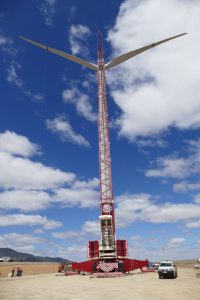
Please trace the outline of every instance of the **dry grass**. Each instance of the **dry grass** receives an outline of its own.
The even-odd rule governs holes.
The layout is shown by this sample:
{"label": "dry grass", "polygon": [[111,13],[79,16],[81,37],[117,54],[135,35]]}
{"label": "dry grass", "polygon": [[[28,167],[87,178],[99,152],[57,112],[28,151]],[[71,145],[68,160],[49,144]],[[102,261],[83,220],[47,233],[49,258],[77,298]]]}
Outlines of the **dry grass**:
{"label": "dry grass", "polygon": [[0,277],[7,277],[9,273],[11,273],[13,267],[17,268],[18,266],[22,267],[23,271],[23,275],[32,275],[41,274],[52,273],[56,273],[58,269],[58,263],[41,263],[35,262],[37,263],[19,262],[1,262],[0,265]]}
{"label": "dry grass", "polygon": [[193,259],[189,260],[183,260],[175,261],[175,263],[177,266],[178,267],[189,268],[193,268],[196,263],[197,265],[197,260]]}

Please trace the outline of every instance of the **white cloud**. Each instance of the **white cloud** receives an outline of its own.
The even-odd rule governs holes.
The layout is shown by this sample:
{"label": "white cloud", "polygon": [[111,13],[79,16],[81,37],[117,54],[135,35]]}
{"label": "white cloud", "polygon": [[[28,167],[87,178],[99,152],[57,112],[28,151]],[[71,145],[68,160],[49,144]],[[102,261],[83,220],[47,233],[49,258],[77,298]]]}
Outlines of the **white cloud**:
{"label": "white cloud", "polygon": [[45,209],[50,206],[51,202],[53,201],[49,194],[48,193],[43,191],[23,190],[13,190],[9,191],[5,191],[0,193],[0,209],[5,210],[19,209],[21,211],[33,211]]}
{"label": "white cloud", "polygon": [[0,227],[13,226],[38,226],[38,225],[43,227],[44,229],[49,230],[54,229],[58,227],[62,226],[62,223],[59,221],[52,220],[47,218],[48,217],[37,215],[31,215],[17,214],[13,214],[11,215],[1,215],[0,218]]}
{"label": "white cloud", "polygon": [[72,143],[88,147],[90,146],[89,142],[80,134],[75,133],[69,122],[70,121],[65,120],[67,119],[63,116],[59,116],[52,120],[48,119],[46,121],[46,127],[54,133],[58,134],[61,140],[64,141],[68,141]]}
{"label": "white cloud", "polygon": [[168,143],[162,139],[158,138],[156,139],[139,139],[136,141],[137,145],[141,148],[149,147],[154,148],[154,147],[163,148],[167,147]]}
{"label": "white cloud", "polygon": [[62,249],[60,249],[59,254],[59,256],[64,257],[66,257],[72,260],[73,261],[81,261],[86,260],[87,250],[86,246],[78,245],[76,243]]}
{"label": "white cloud", "polygon": [[58,187],[64,185],[65,183],[69,183],[74,180],[75,174],[68,172],[63,172],[58,169],[53,169],[52,167],[48,167],[38,162],[33,162],[29,159],[20,157],[16,157],[4,152],[0,152],[0,186],[5,189],[6,188],[29,189],[49,189]]}
{"label": "white cloud", "polygon": [[72,53],[75,55],[81,53],[89,54],[88,53],[88,47],[87,49],[85,45],[84,47],[84,41],[89,37],[91,33],[89,28],[86,26],[82,25],[78,24],[80,25],[71,25],[70,29],[69,30],[69,40],[71,48]]}
{"label": "white cloud", "polygon": [[169,157],[161,157],[157,159],[157,169],[153,169],[147,170],[145,174],[146,174],[147,177],[165,177],[180,178],[184,178],[189,175],[188,172],[187,173],[190,163],[190,162],[183,158]]}
{"label": "white cloud", "polygon": [[0,34],[0,48],[3,52],[12,56],[16,56],[18,52],[14,47],[14,42],[12,38],[11,40],[11,38],[7,36],[1,31]]}
{"label": "white cloud", "polygon": [[32,232],[35,234],[43,234],[44,232],[45,231],[41,229],[37,229]]}
{"label": "white cloud", "polygon": [[80,232],[71,230],[67,230],[69,231],[61,232],[53,232],[52,235],[53,237],[61,239],[76,239],[80,237]]}
{"label": "white cloud", "polygon": [[42,0],[41,7],[39,8],[42,13],[43,13],[45,20],[45,25],[49,26],[53,26],[53,19],[55,14],[55,10],[56,0]]}
{"label": "white cloud", "polygon": [[163,1],[161,5],[159,0],[139,1],[126,0],[122,3],[114,28],[109,31],[108,36],[108,40],[111,44],[115,55],[121,54],[141,47],[177,34],[188,32],[189,34],[157,47],[142,54],[115,68],[111,72],[107,72],[109,79],[112,96],[117,104],[123,112],[116,122],[119,127],[121,135],[126,136],[129,140],[133,140],[138,136],[151,136],[162,132],[173,126],[181,129],[198,128],[200,123],[199,79],[198,81],[200,65],[199,57],[200,47],[200,41],[198,29],[200,26],[200,7],[198,1],[183,1],[175,0]]}
{"label": "white cloud", "polygon": [[200,193],[198,194],[194,197],[194,202],[198,204],[200,204]]}
{"label": "white cloud", "polygon": [[116,226],[122,227],[135,222],[138,218],[139,212],[140,210],[144,210],[146,206],[147,208],[151,206],[150,201],[150,196],[146,194],[134,195],[124,194],[126,195],[121,195],[115,198],[117,205],[115,210],[116,220]]}
{"label": "white cloud", "polygon": [[62,94],[64,102],[66,103],[70,103],[74,105],[75,105],[77,111],[80,115],[84,117],[89,121],[93,122],[97,120],[97,115],[91,110],[93,110],[91,105],[89,101],[89,96],[80,92],[77,88],[73,87],[74,88],[64,90]]}
{"label": "white cloud", "polygon": [[199,228],[200,226],[200,220],[195,221],[186,223],[186,227],[191,228]]}
{"label": "white cloud", "polygon": [[20,65],[16,63],[12,63],[7,69],[7,81],[12,84],[17,86],[19,88],[23,88],[24,86],[24,82],[17,73],[17,70],[21,68],[21,65]]}
{"label": "white cloud", "polygon": [[48,241],[46,239],[37,237],[34,236],[29,234],[10,233],[8,234],[0,235],[0,247],[5,248],[11,248],[21,252],[26,252],[30,253],[37,252],[36,250],[36,246],[43,244],[44,244]]}
{"label": "white cloud", "polygon": [[82,231],[84,235],[87,234],[91,236],[92,234],[92,236],[96,236],[100,237],[100,222],[98,221],[87,221],[83,224],[82,229]]}
{"label": "white cloud", "polygon": [[188,221],[200,217],[200,208],[198,204],[190,203],[180,203],[176,204],[169,202],[164,203],[160,204],[155,201],[150,195],[146,194],[126,194],[117,197],[116,200],[117,206],[115,211],[116,215],[116,226],[123,227],[131,224],[138,220],[154,223],[172,223],[182,221]]}
{"label": "white cloud", "polygon": [[55,201],[62,203],[63,206],[69,207],[78,206],[82,208],[87,208],[85,207],[92,208],[97,207],[99,204],[99,191],[97,190],[96,179],[95,180],[95,184],[91,184],[90,180],[87,186],[84,181],[82,184],[80,181],[76,182],[69,188],[62,188],[55,190]]}
{"label": "white cloud", "polygon": [[83,181],[78,181],[78,180],[73,183],[73,188],[76,189],[89,188],[94,189],[98,189],[99,187],[99,179],[94,177],[95,178],[90,179],[87,181],[81,180]]}
{"label": "white cloud", "polygon": [[0,151],[2,151],[10,154],[19,155],[27,157],[29,157],[39,153],[39,146],[36,144],[30,142],[25,136],[19,135],[14,132],[8,130],[3,133],[0,133]]}
{"label": "white cloud", "polygon": [[99,206],[99,179],[95,178],[96,177],[86,180],[79,180],[74,173],[61,171],[61,170],[46,166],[39,162],[33,161],[27,158],[28,157],[38,153],[39,146],[30,142],[27,138],[14,132],[7,131],[0,134],[0,209],[5,210],[9,210],[16,209],[22,211],[31,211],[42,210],[55,204],[68,207],[78,206],[82,208],[89,207],[93,208]]}
{"label": "white cloud", "polygon": [[160,261],[168,259],[172,260],[189,259],[196,257],[198,257],[199,247],[197,241],[193,241],[192,247],[190,241],[183,237],[179,237],[163,238],[161,235],[161,238],[157,240],[153,240],[150,242],[145,238],[145,243],[143,242],[144,238],[140,239],[140,240],[133,243],[129,243],[129,256],[138,258],[136,259],[141,259],[148,258],[148,260],[159,262]]}
{"label": "white cloud", "polygon": [[42,102],[44,99],[44,95],[40,94],[42,93],[37,93],[35,94],[33,93],[29,90],[23,90],[23,93],[28,96],[29,96],[31,100],[38,102]]}
{"label": "white cloud", "polygon": [[193,191],[200,190],[200,182],[194,182],[182,181],[184,182],[180,182],[173,185],[173,189],[175,192],[184,193],[189,191]]}
{"label": "white cloud", "polygon": [[176,247],[183,244],[186,240],[185,239],[185,238],[180,237],[176,237],[171,239],[170,239],[168,243],[168,246],[171,247]]}
{"label": "white cloud", "polygon": [[26,84],[24,80],[17,74],[17,71],[23,67],[15,61],[12,61],[12,62],[8,68],[7,69],[7,80],[10,84],[14,85],[18,88],[19,88],[21,92],[29,97],[32,101],[36,101],[40,102],[44,100],[44,96],[40,93],[34,93],[30,91],[31,90],[25,88]]}
{"label": "white cloud", "polygon": [[82,226],[80,231],[69,230],[60,232],[53,232],[51,235],[56,238],[63,239],[68,239],[77,241],[78,240],[84,240],[89,237],[90,239],[96,237],[100,238],[100,222],[98,221],[86,221]]}
{"label": "white cloud", "polygon": [[0,47],[7,45],[8,45],[12,44],[12,40],[9,40],[1,31],[0,38]]}
{"label": "white cloud", "polygon": [[[187,141],[187,144],[189,144],[189,154],[187,157],[169,156],[163,157],[159,157],[157,160],[157,168],[148,170],[145,173],[147,177],[163,177],[180,178],[184,178],[188,177],[192,175],[195,175],[200,173],[200,141],[198,140],[196,141]],[[182,189],[186,188],[186,185],[182,183],[182,185],[175,186],[175,189]],[[192,188],[192,186],[189,187]]]}

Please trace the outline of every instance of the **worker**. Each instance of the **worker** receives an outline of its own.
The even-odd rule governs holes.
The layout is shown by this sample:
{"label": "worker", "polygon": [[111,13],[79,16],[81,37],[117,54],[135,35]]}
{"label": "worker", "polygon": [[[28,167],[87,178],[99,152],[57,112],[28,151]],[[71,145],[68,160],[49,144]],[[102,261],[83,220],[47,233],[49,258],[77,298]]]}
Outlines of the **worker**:
{"label": "worker", "polygon": [[11,277],[14,277],[15,272],[15,268],[13,267],[11,274]]}
{"label": "worker", "polygon": [[22,276],[23,271],[21,266],[20,268],[19,266],[19,276]]}

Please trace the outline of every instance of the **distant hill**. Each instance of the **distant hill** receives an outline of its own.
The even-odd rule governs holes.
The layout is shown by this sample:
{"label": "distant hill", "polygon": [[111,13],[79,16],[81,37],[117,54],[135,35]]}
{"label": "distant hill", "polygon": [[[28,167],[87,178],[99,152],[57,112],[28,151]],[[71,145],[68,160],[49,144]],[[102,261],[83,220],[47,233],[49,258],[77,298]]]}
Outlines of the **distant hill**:
{"label": "distant hill", "polygon": [[31,254],[18,252],[12,249],[8,248],[0,248],[0,258],[3,257],[10,257],[15,261],[32,262],[59,262],[57,263],[66,262],[70,262],[70,260],[59,257],[54,257],[56,258],[49,257],[35,256]]}

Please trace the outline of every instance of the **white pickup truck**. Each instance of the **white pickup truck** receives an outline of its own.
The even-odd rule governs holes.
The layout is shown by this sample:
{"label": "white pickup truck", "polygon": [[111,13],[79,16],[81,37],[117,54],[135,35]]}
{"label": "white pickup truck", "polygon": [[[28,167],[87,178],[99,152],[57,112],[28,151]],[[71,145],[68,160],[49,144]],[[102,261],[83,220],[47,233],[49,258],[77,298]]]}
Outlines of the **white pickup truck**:
{"label": "white pickup truck", "polygon": [[173,278],[174,280],[177,276],[177,268],[173,263],[172,261],[166,260],[167,261],[162,261],[159,266],[158,271],[159,279],[168,277],[169,278]]}

